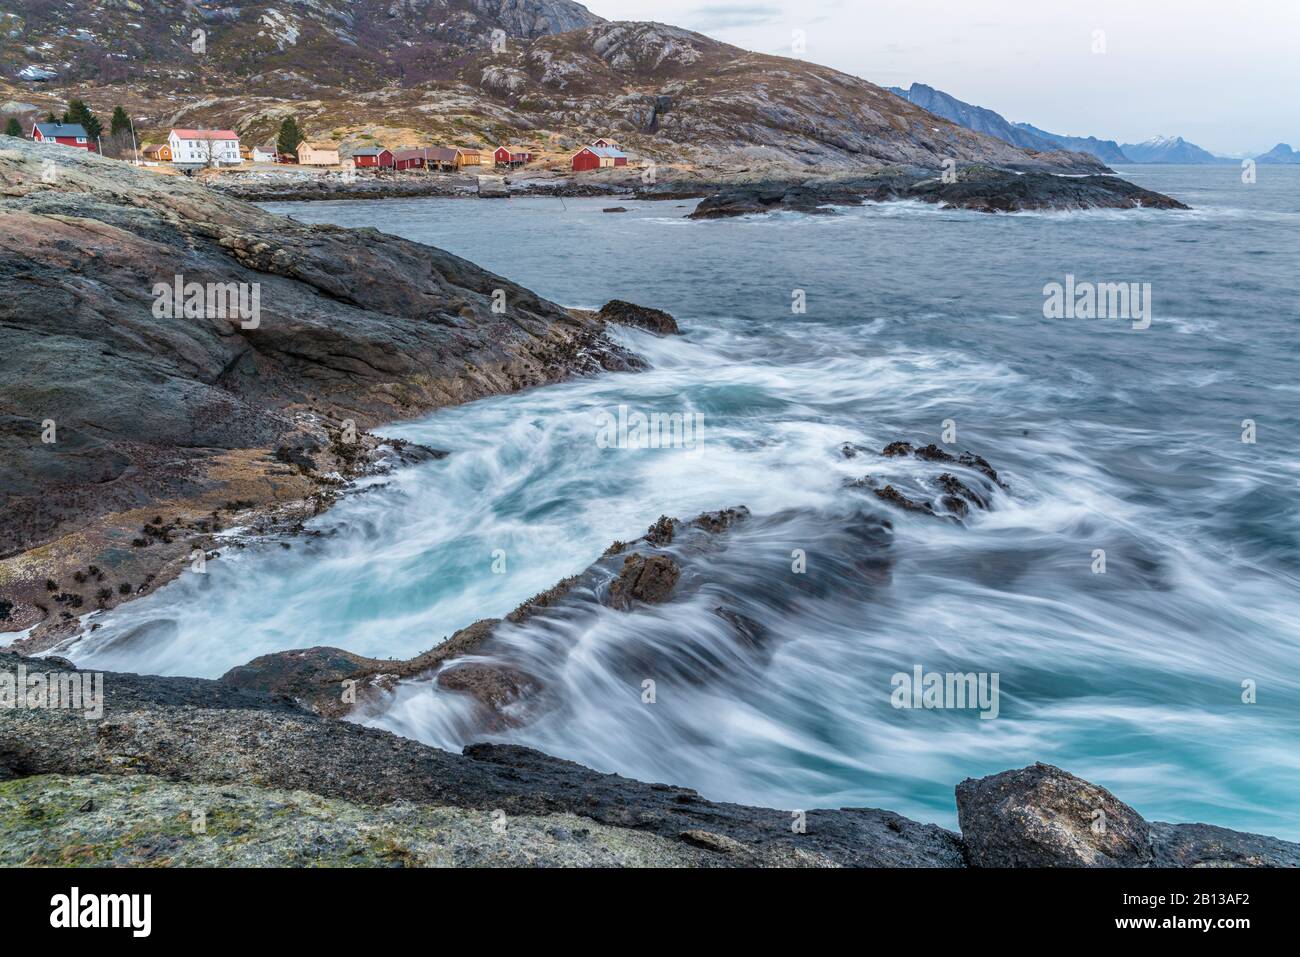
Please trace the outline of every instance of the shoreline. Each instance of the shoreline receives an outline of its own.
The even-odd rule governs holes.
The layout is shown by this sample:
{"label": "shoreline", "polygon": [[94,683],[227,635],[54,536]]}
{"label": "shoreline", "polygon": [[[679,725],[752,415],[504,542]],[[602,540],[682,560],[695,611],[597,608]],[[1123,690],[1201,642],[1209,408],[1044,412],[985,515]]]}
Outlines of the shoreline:
{"label": "shoreline", "polygon": [[[519,849],[535,864],[642,866],[667,862],[712,866],[911,867],[1300,867],[1300,844],[1208,825],[1150,822],[1105,789],[1045,763],[959,783],[956,790],[960,834],[879,809],[777,809],[713,802],[693,790],[606,774],[517,745],[474,744],[457,755],[379,730],[320,717],[283,696],[235,688],[217,681],[104,673],[100,719],[65,708],[5,708],[0,733],[0,845],[19,851],[19,862],[54,863],[69,825],[79,829],[79,863],[129,866],[140,852],[185,864],[238,864],[303,862],[301,832],[317,815],[283,815],[284,806],[324,805],[325,815],[381,830],[389,838],[382,849],[357,848],[335,833],[313,862],[336,866],[374,865],[378,857],[428,864],[429,815],[452,818],[433,830],[458,864],[510,863]],[[82,673],[57,659],[29,659],[0,651],[0,687],[32,671],[65,683]],[[525,840],[523,850],[464,826],[494,818],[514,822],[507,829]],[[168,825],[178,804],[219,824],[210,832]],[[120,808],[124,788],[135,811],[84,816],[97,808]],[[28,811],[34,803],[51,805],[34,827]],[[1097,808],[1104,812],[1107,828],[1093,828]],[[230,840],[252,830],[260,841]]]}

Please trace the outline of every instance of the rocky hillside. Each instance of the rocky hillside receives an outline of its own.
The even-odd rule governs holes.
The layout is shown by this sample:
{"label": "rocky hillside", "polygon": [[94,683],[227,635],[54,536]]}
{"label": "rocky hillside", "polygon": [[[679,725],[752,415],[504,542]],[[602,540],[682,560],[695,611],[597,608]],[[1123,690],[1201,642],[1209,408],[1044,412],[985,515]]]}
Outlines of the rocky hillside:
{"label": "rocky hillside", "polygon": [[72,7],[49,0],[0,0],[0,32],[8,38],[0,55],[0,98],[15,108],[59,109],[67,97],[80,96],[102,113],[121,103],[131,110],[143,139],[158,139],[172,125],[231,126],[249,142],[270,144],[283,117],[295,114],[310,134],[351,144],[442,141],[481,146],[519,140],[562,152],[603,133],[616,135],[639,156],[694,165],[764,163],[839,168],[886,164],[941,166],[944,160],[1102,172],[1097,160],[1051,147],[1034,154],[942,119],[866,81],[805,61],[748,52],[695,33],[658,23],[606,23],[568,0],[329,0],[293,5],[260,0],[180,6],[157,0],[97,0]]}
{"label": "rocky hillside", "polygon": [[4,0],[0,5],[0,72],[15,78],[24,71],[63,83],[131,81],[166,87],[210,76],[224,77],[295,73],[326,83],[375,85],[428,75],[467,50],[490,46],[495,30],[511,38],[530,38],[587,27],[602,20],[573,0],[312,0],[308,3],[267,0],[209,0],[203,3],[177,3],[170,0],[86,0],[73,4],[50,0]]}

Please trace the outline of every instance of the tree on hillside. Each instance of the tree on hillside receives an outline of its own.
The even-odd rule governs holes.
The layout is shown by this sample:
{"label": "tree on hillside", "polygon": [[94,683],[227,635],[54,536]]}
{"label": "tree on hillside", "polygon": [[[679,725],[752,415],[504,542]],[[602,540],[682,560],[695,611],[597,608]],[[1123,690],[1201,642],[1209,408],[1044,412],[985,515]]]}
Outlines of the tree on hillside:
{"label": "tree on hillside", "polygon": [[131,130],[131,121],[123,107],[119,105],[114,108],[110,123],[110,135],[116,135],[124,132],[129,134]]}
{"label": "tree on hillside", "polygon": [[69,102],[69,106],[63,117],[63,123],[80,124],[86,131],[89,138],[93,141],[98,139],[102,131],[102,125],[84,102],[78,99],[74,99]]}
{"label": "tree on hillside", "polygon": [[108,137],[104,142],[104,150],[106,155],[119,158],[134,158],[133,151],[133,137],[131,120],[123,107],[118,106],[114,109],[110,123],[110,132]]}
{"label": "tree on hillside", "polygon": [[280,128],[277,140],[277,150],[281,153],[296,154],[298,147],[305,139],[294,117],[289,117],[284,120]]}
{"label": "tree on hillside", "polygon": [[60,121],[59,117],[51,109],[47,115],[46,122],[51,123],[59,123]]}
{"label": "tree on hillside", "polygon": [[5,135],[13,137],[22,137],[24,133],[21,125],[16,117],[10,116],[5,125]]}

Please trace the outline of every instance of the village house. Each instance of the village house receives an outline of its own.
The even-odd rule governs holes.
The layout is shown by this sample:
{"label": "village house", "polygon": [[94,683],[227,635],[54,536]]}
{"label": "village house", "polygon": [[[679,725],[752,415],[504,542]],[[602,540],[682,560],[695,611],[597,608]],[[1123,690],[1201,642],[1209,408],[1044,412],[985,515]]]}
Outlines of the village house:
{"label": "village house", "polygon": [[495,166],[506,166],[512,168],[524,165],[533,159],[532,153],[520,147],[514,146],[501,146],[496,149],[494,153]]}
{"label": "village house", "polygon": [[90,140],[84,127],[78,124],[73,124],[40,122],[33,125],[31,139],[36,142],[68,146],[85,149],[92,152],[97,152],[96,145]]}
{"label": "village house", "polygon": [[615,150],[620,150],[621,148],[619,144],[611,139],[602,137],[595,140],[590,145],[594,147],[611,148]]}
{"label": "village house", "polygon": [[442,170],[453,171],[466,166],[476,166],[481,164],[481,154],[476,150],[454,147],[430,147],[426,149],[426,158],[430,167],[436,167]]}
{"label": "village house", "polygon": [[165,144],[150,144],[143,147],[142,155],[146,161],[159,162],[172,162],[172,153],[169,145]]}
{"label": "village house", "polygon": [[626,154],[614,148],[597,146],[587,146],[573,155],[572,162],[572,168],[574,172],[594,170],[601,168],[628,166],[628,158]]}
{"label": "village house", "polygon": [[425,168],[427,147],[422,148],[412,148],[400,149],[392,151],[393,159],[393,169],[398,170],[421,169]]}
{"label": "village house", "polygon": [[318,166],[335,166],[340,164],[340,158],[337,144],[305,141],[299,145],[297,152],[298,161],[299,165]]}
{"label": "village house", "polygon": [[172,156],[172,162],[184,165],[219,166],[240,165],[239,136],[232,130],[211,130],[176,128],[169,133],[168,143]]}
{"label": "village house", "polygon": [[254,147],[251,152],[250,158],[253,163],[278,163],[278,156],[277,151]]}
{"label": "village house", "polygon": [[373,168],[388,169],[394,167],[394,155],[392,151],[381,147],[366,147],[354,151],[352,157],[354,168]]}

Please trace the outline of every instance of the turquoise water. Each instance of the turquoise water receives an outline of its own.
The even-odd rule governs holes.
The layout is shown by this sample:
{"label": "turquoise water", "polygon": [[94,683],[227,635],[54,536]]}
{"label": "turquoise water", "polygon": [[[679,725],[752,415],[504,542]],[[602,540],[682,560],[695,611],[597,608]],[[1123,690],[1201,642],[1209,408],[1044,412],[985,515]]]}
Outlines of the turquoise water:
{"label": "turquoise water", "polygon": [[[105,616],[97,633],[64,651],[84,665],[212,676],[264,652],[328,643],[379,656],[410,656],[478,618],[496,616],[596,559],[612,540],[636,537],[657,517],[744,504],[755,514],[711,560],[714,585],[703,594],[631,616],[606,610],[579,620],[506,629],[501,654],[543,679],[554,705],[532,724],[495,736],[476,726],[464,701],[425,682],[406,685],[372,723],[449,748],[484,738],[522,742],[605,770],[695,787],[709,797],[795,808],[872,805],[953,826],[955,782],[1042,759],[1106,786],[1152,819],[1198,820],[1300,840],[1300,389],[1296,360],[1300,170],[1264,166],[1251,186],[1232,168],[1147,167],[1123,171],[1133,180],[1191,203],[1192,212],[1104,211],[992,217],[913,204],[874,205],[825,218],[791,214],[698,224],[682,219],[690,204],[619,201],[628,214],[602,214],[603,200],[403,200],[280,205],[297,219],[378,228],[443,247],[566,304],[593,307],[619,297],[672,311],[685,331],[676,340],[619,332],[654,367],[475,403],[384,430],[453,451],[448,459],[405,471],[315,521],[324,535],[281,548],[251,549]],[[1010,486],[965,525],[897,513],[842,486],[865,473],[902,483],[921,475],[917,463],[840,455],[842,443],[939,442],[945,419],[956,423],[956,443],[988,458]],[[982,721],[974,710],[900,710],[890,706],[891,676],[915,667],[1000,675],[999,717]],[[1140,332],[1123,321],[1043,318],[1043,287],[1070,274],[1080,281],[1151,283],[1154,321]],[[595,439],[598,415],[618,408],[704,414],[703,440],[693,449],[604,449]],[[723,597],[775,636],[765,655],[739,655],[708,611]],[[892,518],[888,574],[864,577],[854,567],[881,547],[852,533],[863,513]],[[642,704],[640,681],[650,672],[659,687],[654,707]],[[794,548],[809,556],[804,578],[789,568]],[[1255,420],[1258,441],[1242,443],[1243,419]],[[1093,574],[1093,550],[1106,550],[1106,574]],[[805,291],[807,313],[791,312],[794,290]],[[1255,682],[1256,703],[1242,702],[1242,682]]]}

